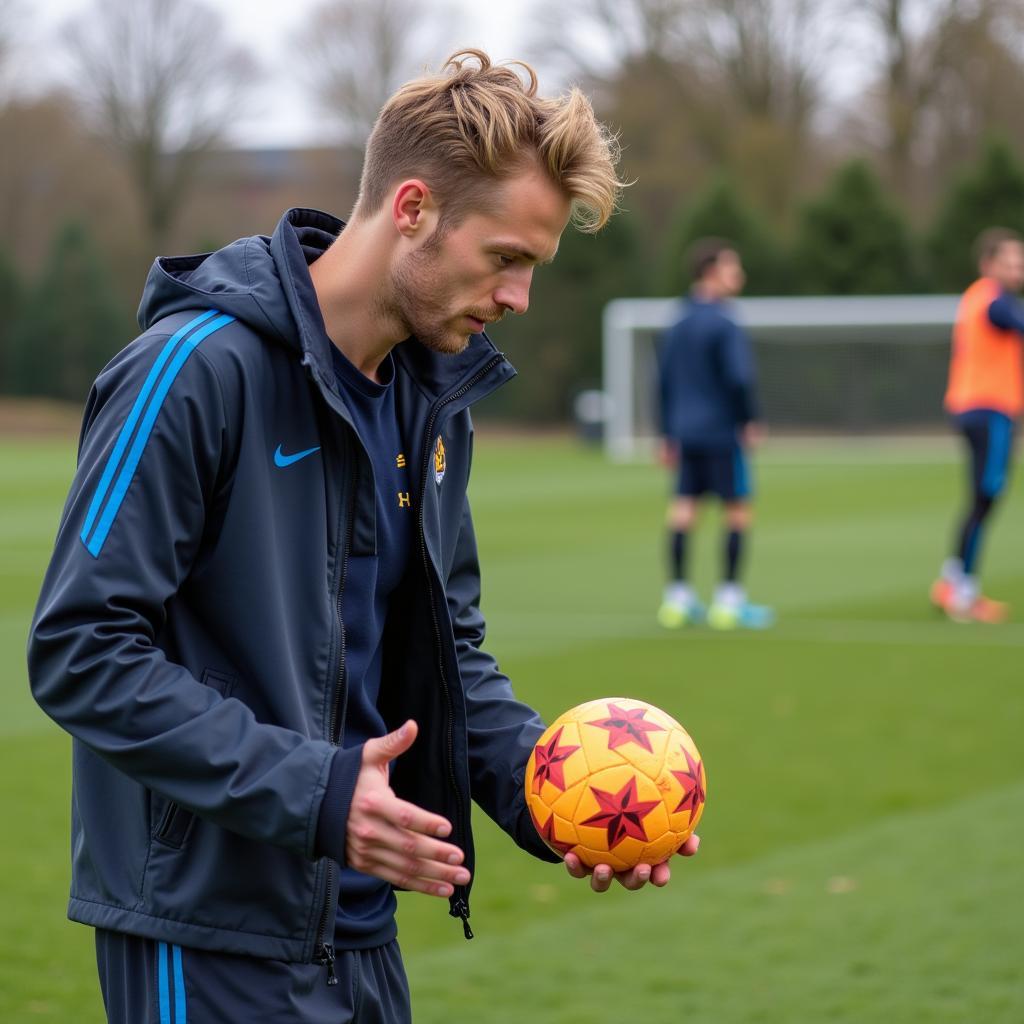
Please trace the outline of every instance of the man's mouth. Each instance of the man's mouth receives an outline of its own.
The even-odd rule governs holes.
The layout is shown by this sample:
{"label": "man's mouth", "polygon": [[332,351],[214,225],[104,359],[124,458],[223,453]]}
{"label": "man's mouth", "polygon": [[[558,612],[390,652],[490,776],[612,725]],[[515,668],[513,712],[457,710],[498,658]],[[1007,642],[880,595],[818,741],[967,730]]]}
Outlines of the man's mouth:
{"label": "man's mouth", "polygon": [[473,333],[481,333],[484,329],[486,325],[486,321],[480,319],[474,316],[467,314],[466,316],[473,328]]}

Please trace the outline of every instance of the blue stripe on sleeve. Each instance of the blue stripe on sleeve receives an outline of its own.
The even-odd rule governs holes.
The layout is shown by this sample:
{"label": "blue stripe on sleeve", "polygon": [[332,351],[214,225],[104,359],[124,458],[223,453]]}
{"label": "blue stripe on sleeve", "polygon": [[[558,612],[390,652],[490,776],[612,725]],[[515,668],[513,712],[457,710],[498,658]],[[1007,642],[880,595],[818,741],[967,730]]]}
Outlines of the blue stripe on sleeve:
{"label": "blue stripe on sleeve", "polygon": [[165,345],[147,376],[132,408],[124,424],[109,458],[90,505],[80,536],[82,543],[86,542],[115,473],[130,440],[132,433],[153,388],[160,374],[174,350],[185,335],[216,314],[216,310],[210,310],[193,319],[174,334]]}
{"label": "blue stripe on sleeve", "polygon": [[160,1024],[170,1024],[170,1013],[167,956],[167,944],[159,941],[158,948],[158,988],[159,1002]]}
{"label": "blue stripe on sleeve", "polygon": [[175,994],[175,1024],[187,1024],[186,997],[184,985],[182,962],[182,951],[180,946],[173,945],[173,963]]}
{"label": "blue stripe on sleeve", "polygon": [[193,351],[209,336],[235,320],[234,316],[224,314],[196,330],[179,348],[155,390],[134,440],[91,539],[85,545],[94,558],[98,556],[115,519],[132,479],[163,403],[177,375]]}

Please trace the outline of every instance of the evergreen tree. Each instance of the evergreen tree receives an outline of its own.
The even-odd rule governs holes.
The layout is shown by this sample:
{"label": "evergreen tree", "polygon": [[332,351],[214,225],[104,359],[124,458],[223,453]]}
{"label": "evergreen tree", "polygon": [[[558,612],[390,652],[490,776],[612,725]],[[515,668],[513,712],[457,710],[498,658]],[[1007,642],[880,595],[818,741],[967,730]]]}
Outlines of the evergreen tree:
{"label": "evergreen tree", "polygon": [[83,401],[97,373],[134,333],[129,315],[115,297],[108,270],[87,229],[78,221],[68,221],[58,230],[37,286],[29,294],[12,340],[12,386],[16,393]]}
{"label": "evergreen tree", "polygon": [[490,332],[518,370],[521,376],[479,408],[484,416],[546,422],[564,421],[570,416],[573,398],[582,389],[600,384],[603,307],[614,298],[645,294],[644,254],[630,214],[618,214],[596,235],[584,234],[569,226],[562,236],[558,256],[553,264],[536,268],[531,289],[529,313],[524,317],[508,316]]}
{"label": "evergreen tree", "polygon": [[843,295],[870,294],[896,294],[917,291],[919,287],[909,229],[902,215],[886,198],[875,174],[864,160],[853,160],[839,169],[822,195],[804,207],[799,218],[794,254],[799,291],[806,294]]}
{"label": "evergreen tree", "polygon": [[1007,142],[993,139],[986,146],[978,162],[953,183],[941,205],[928,241],[932,284],[938,290],[961,291],[978,275],[973,244],[985,228],[1000,226],[1024,233],[1024,168]]}
{"label": "evergreen tree", "polygon": [[721,176],[690,204],[680,207],[672,225],[661,266],[660,289],[664,294],[678,294],[688,291],[691,282],[687,254],[696,240],[707,237],[721,237],[735,244],[744,264],[747,276],[745,293],[751,295],[786,294],[792,290],[785,252],[761,219],[744,201],[729,178]]}
{"label": "evergreen tree", "polygon": [[0,393],[10,393],[12,388],[11,373],[11,350],[12,338],[21,314],[22,298],[21,284],[14,266],[5,253],[0,250]]}

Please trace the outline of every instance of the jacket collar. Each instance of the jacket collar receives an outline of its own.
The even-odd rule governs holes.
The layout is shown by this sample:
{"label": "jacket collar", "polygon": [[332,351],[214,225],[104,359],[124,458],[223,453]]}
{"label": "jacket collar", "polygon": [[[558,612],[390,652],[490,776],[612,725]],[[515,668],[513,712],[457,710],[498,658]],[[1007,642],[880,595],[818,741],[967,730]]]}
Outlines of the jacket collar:
{"label": "jacket collar", "polygon": [[[286,299],[298,330],[297,340],[302,352],[302,360],[322,388],[336,394],[335,374],[330,346],[308,268],[329,246],[345,227],[344,222],[329,214],[316,210],[296,208],[286,212],[277,225],[270,247]],[[473,401],[515,375],[514,369],[485,334],[471,335],[467,348],[455,355],[444,355],[431,351],[413,337],[395,346],[396,365],[410,375],[429,402],[439,401],[456,392],[491,362],[495,365],[474,387]],[[493,386],[484,388],[485,379],[489,384],[493,380]]]}

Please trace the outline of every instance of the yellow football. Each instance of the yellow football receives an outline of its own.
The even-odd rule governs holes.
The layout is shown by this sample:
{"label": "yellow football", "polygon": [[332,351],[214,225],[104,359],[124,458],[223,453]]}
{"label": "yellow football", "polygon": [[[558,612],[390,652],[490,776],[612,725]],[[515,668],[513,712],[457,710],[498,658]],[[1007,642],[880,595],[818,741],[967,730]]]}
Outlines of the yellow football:
{"label": "yellow football", "polygon": [[564,713],[549,726],[530,755],[525,776],[526,799],[539,835],[552,850],[563,856],[571,850],[590,868],[604,863],[621,872],[642,863],[657,864],[675,853],[696,828],[704,808],[707,778],[700,754],[686,730],[668,714],[644,701],[614,696],[582,704]]}

